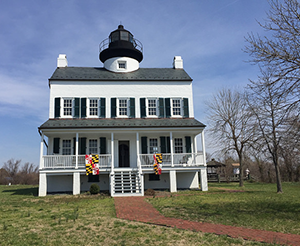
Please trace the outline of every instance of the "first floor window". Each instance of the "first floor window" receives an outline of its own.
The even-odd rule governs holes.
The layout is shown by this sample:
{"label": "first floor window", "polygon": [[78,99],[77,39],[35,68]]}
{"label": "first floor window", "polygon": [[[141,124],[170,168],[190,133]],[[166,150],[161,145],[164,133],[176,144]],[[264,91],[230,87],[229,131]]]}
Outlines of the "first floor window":
{"label": "first floor window", "polygon": [[127,99],[119,99],[119,115],[122,116],[127,116],[128,106]]}
{"label": "first floor window", "polygon": [[65,155],[71,155],[71,140],[63,140],[62,147],[62,154]]}
{"label": "first floor window", "polygon": [[181,114],[181,100],[179,99],[173,99],[172,102],[173,115],[176,116],[178,115],[179,117]]}
{"label": "first floor window", "polygon": [[158,143],[157,139],[149,139],[150,154],[157,153],[158,151]]}
{"label": "first floor window", "polygon": [[97,152],[97,139],[90,139],[89,142],[89,153],[92,154],[97,154],[98,150]]}
{"label": "first floor window", "polygon": [[183,143],[182,138],[175,138],[174,145],[175,149],[175,153],[183,153]]}
{"label": "first floor window", "polygon": [[96,99],[90,99],[90,106],[89,104],[90,108],[90,115],[93,116],[97,116],[98,114],[98,100]]}
{"label": "first floor window", "polygon": [[63,107],[64,111],[62,112],[64,112],[64,116],[72,116],[72,99],[64,99],[64,109]]}

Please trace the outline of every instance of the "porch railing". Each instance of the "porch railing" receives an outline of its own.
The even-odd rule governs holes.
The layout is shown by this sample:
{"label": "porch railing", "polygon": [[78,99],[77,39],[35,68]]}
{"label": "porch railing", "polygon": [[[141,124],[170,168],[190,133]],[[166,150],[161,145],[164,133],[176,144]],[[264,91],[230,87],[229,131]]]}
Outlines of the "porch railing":
{"label": "porch railing", "polygon": [[[197,166],[205,165],[204,164],[204,157],[202,153],[182,153],[176,154],[178,153],[174,154],[173,155],[173,166],[176,167]],[[153,167],[154,161],[154,159],[153,154],[141,154],[140,156],[141,164],[142,168]],[[172,167],[172,157],[170,153],[165,153],[167,154],[162,154],[162,167]]]}
{"label": "porch railing", "polygon": [[[75,168],[76,166],[76,155],[45,155],[47,156],[43,156],[44,166],[44,168],[63,168],[61,169],[68,168]],[[104,168],[111,167],[111,155],[109,154],[107,155],[99,155],[99,168]],[[81,168],[85,168],[85,155],[78,155],[78,167]]]}

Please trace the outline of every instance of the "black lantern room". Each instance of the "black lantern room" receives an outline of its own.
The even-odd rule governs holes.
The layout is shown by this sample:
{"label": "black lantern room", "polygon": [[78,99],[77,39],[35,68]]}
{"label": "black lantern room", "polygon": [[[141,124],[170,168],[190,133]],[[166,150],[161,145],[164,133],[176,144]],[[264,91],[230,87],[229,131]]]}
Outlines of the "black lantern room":
{"label": "black lantern room", "polygon": [[134,38],[133,37],[133,36],[130,32],[125,29],[123,25],[119,25],[117,29],[115,31],[111,32],[108,39],[103,40],[100,44],[100,51],[99,58],[103,63],[107,60],[111,58],[118,57],[127,57],[132,58],[138,61],[139,62],[141,62],[143,58],[143,47],[141,42]]}

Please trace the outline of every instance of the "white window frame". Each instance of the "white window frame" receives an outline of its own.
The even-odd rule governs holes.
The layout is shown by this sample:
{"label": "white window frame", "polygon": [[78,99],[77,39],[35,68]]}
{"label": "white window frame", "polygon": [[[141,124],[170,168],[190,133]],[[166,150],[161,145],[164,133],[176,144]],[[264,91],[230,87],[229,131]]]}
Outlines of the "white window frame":
{"label": "white window frame", "polygon": [[[171,101],[171,116],[174,117],[182,117],[183,113],[183,108],[182,110],[183,104],[183,99],[181,98],[172,98]],[[174,107],[175,99],[176,101],[178,100],[180,105],[178,106],[180,107]],[[179,108],[180,112],[179,114],[174,114],[174,110]]]}
{"label": "white window frame", "polygon": [[[94,139],[88,139],[88,148],[89,152],[87,153],[92,154],[99,154],[99,150],[98,146],[99,148],[98,144],[99,146],[98,141],[98,139],[92,138]],[[96,147],[91,144],[92,142],[93,140],[93,143],[96,143]],[[91,151],[92,147],[94,149],[96,149],[96,151]]]}
{"label": "white window frame", "polygon": [[124,60],[116,62],[118,63],[118,70],[126,70],[127,68],[127,61],[122,61]]}
{"label": "white window frame", "polygon": [[[149,138],[149,146],[148,144],[149,148],[149,153],[152,154],[157,153],[159,152],[158,147],[158,139],[156,138]],[[154,143],[156,142],[156,147]],[[154,149],[155,148],[157,149]]]}
{"label": "white window frame", "polygon": [[[74,104],[73,101],[74,101],[73,98],[62,98],[62,101],[63,107],[61,107],[62,111],[61,114],[63,117],[61,118],[72,118],[73,116],[74,105],[72,104]],[[70,116],[69,113],[67,116],[65,113],[65,109],[69,109],[70,107],[65,107],[65,101],[66,101],[69,100],[71,101],[71,112]]]}
{"label": "white window frame", "polygon": [[[158,118],[159,112],[158,102],[158,98],[147,98],[146,101],[146,116],[150,118]],[[150,100],[154,100],[155,102],[156,113],[155,115],[151,115],[149,112],[150,108],[149,106]],[[150,107],[153,108],[155,107]]]}
{"label": "white window frame", "polygon": [[[71,155],[72,153],[72,140],[70,139],[63,139],[62,142],[62,155]],[[68,146],[67,146],[64,144],[68,141],[70,145]],[[67,151],[69,152],[66,152]]]}
{"label": "white window frame", "polygon": [[[122,118],[128,118],[130,114],[130,98],[117,98],[117,117]],[[120,112],[121,108],[125,108],[125,107],[120,107],[121,100],[124,101],[126,101],[126,116],[125,114],[123,114],[121,116]]]}
{"label": "white window frame", "polygon": [[[184,153],[184,149],[183,146],[184,148],[184,143],[183,138],[174,138],[174,153]],[[181,150],[181,151],[178,150],[182,149]]]}
{"label": "white window frame", "polygon": [[[99,98],[88,98],[88,105],[87,109],[88,113],[88,116],[92,118],[95,117],[93,118],[98,118],[100,114],[100,109],[99,105],[100,101],[99,103]],[[95,115],[91,114],[91,109],[95,109],[95,107],[91,107],[91,102],[92,100],[96,100],[97,104],[97,114]]]}

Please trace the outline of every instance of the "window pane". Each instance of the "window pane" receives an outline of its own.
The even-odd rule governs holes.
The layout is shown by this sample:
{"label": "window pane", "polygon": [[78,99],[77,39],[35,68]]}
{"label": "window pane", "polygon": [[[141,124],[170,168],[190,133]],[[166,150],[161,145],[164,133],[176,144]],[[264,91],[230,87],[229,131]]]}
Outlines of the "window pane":
{"label": "window pane", "polygon": [[68,116],[71,115],[72,115],[72,99],[64,99],[64,115]]}
{"label": "window pane", "polygon": [[175,153],[183,153],[183,142],[181,138],[175,138],[175,142],[174,140],[175,144]]}
{"label": "window pane", "polygon": [[62,153],[64,155],[71,155],[71,140],[63,140]]}
{"label": "window pane", "polygon": [[97,154],[98,150],[97,152],[97,139],[90,139],[89,142],[89,154]]}
{"label": "window pane", "polygon": [[127,99],[120,99],[119,102],[119,115],[127,115]]}
{"label": "window pane", "polygon": [[156,115],[156,99],[148,99],[148,114],[151,115]]}
{"label": "window pane", "polygon": [[121,40],[125,40],[128,41],[128,32],[121,31],[120,34],[121,37],[120,38]]}
{"label": "window pane", "polygon": [[149,139],[150,154],[157,153],[158,151],[158,143],[157,139]]}
{"label": "window pane", "polygon": [[172,106],[173,110],[173,115],[181,115],[181,106],[180,99],[173,99],[172,102],[173,102]]}
{"label": "window pane", "polygon": [[96,99],[91,99],[90,102],[90,115],[96,115],[97,117],[98,113],[98,100]]}

